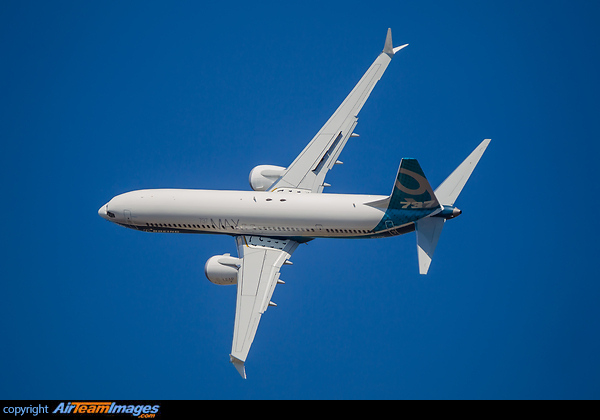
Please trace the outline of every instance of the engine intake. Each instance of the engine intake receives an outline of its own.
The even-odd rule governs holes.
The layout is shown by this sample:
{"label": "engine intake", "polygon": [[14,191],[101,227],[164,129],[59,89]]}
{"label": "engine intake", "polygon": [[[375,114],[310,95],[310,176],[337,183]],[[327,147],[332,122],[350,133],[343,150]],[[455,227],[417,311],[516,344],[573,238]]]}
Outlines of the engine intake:
{"label": "engine intake", "polygon": [[265,191],[280,177],[281,177],[286,169],[285,167],[276,166],[272,165],[259,165],[252,169],[249,175],[249,181],[251,188],[255,191]]}
{"label": "engine intake", "polygon": [[208,280],[217,285],[230,285],[237,284],[237,277],[238,271],[241,261],[239,258],[231,257],[229,253],[226,254],[213,256],[207,260],[204,270]]}

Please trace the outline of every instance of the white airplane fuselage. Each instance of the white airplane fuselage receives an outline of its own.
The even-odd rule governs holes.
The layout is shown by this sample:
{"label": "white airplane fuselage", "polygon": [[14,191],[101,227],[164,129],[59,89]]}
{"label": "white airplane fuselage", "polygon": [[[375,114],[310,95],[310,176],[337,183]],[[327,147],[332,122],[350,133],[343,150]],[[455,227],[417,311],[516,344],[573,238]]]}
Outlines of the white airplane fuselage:
{"label": "white airplane fuselage", "polygon": [[[300,242],[320,237],[335,237],[370,238],[382,233],[381,229],[375,230],[385,215],[387,209],[371,205],[388,197],[377,195],[333,194],[319,194],[300,192],[269,192],[180,189],[149,189],[129,192],[116,196],[98,210],[99,215],[108,220],[133,229],[150,232],[223,234],[234,235],[255,235],[294,238]],[[414,227],[404,226],[401,233],[397,230],[400,226],[387,223],[386,230],[393,230],[392,235],[412,231]]]}

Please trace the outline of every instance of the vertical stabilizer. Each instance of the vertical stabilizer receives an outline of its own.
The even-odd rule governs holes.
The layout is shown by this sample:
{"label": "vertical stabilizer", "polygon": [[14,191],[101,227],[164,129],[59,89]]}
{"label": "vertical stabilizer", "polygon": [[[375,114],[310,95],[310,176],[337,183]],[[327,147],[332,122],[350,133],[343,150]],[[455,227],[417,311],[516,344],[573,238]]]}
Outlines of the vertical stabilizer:
{"label": "vertical stabilizer", "polygon": [[417,160],[410,158],[403,158],[389,199],[389,209],[438,209],[440,205],[433,190],[425,176]]}

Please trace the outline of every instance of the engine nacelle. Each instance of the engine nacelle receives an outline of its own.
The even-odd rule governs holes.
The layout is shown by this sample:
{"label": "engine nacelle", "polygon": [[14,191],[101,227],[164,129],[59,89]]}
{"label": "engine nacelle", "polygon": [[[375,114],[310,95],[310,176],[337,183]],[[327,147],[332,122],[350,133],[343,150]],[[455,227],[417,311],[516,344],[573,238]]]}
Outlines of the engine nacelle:
{"label": "engine nacelle", "polygon": [[278,166],[270,165],[259,165],[252,169],[249,175],[249,181],[251,188],[255,191],[266,191],[277,179],[283,175],[283,173],[287,168]]}
{"label": "engine nacelle", "polygon": [[230,285],[237,284],[237,276],[239,267],[241,263],[240,259],[230,256],[230,254],[223,254],[214,256],[208,259],[205,265],[204,271],[206,276],[212,283],[220,285]]}

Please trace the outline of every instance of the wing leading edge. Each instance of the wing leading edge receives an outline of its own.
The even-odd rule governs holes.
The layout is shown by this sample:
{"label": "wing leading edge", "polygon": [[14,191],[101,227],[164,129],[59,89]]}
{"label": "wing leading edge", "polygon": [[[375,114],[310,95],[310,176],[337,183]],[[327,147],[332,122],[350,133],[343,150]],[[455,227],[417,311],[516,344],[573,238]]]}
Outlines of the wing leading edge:
{"label": "wing leading edge", "polygon": [[358,120],[358,115],[371,92],[384,73],[396,52],[408,45],[408,44],[393,48],[392,43],[391,29],[388,29],[384,49],[343,102],[306,147],[296,158],[279,179],[269,189],[273,191],[282,188],[292,188],[321,193],[326,185],[324,181],[326,174],[335,164],[339,155],[352,135]]}
{"label": "wing leading edge", "polygon": [[279,270],[288,260],[299,244],[291,239],[278,239],[255,236],[237,236],[236,240],[238,249],[238,255],[241,260],[241,265],[238,272],[236,311],[232,347],[230,359],[242,377],[246,378],[244,364],[256,333],[261,316],[271,303],[271,298],[275,287],[279,280],[280,275]]}

